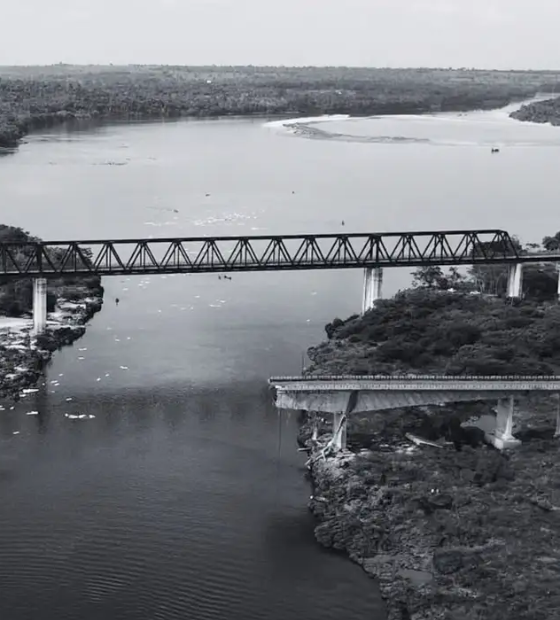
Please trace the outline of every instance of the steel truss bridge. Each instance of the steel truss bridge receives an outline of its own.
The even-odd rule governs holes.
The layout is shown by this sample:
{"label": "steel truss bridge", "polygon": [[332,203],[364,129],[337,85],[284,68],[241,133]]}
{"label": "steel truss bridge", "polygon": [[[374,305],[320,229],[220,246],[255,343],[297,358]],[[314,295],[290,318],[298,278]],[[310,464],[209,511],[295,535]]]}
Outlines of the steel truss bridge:
{"label": "steel truss bridge", "polygon": [[54,278],[66,275],[104,275],[160,274],[297,270],[358,268],[415,267],[434,265],[456,265],[493,264],[560,261],[560,253],[544,252],[522,253],[506,231],[492,229],[468,230],[374,233],[327,234],[131,239],[0,243],[0,276],[2,280],[23,278]]}

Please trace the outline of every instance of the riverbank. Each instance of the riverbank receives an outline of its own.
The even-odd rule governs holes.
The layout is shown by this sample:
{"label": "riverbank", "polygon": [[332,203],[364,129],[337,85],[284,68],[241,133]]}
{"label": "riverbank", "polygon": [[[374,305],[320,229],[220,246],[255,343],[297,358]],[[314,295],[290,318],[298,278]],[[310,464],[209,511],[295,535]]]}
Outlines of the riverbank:
{"label": "riverbank", "polygon": [[388,620],[489,620],[558,618],[560,598],[555,585],[558,578],[560,531],[558,527],[560,470],[557,465],[558,443],[548,419],[538,431],[523,429],[524,442],[519,449],[506,456],[488,447],[456,451],[451,447],[416,446],[401,435],[392,436],[379,415],[377,433],[369,450],[356,454],[349,453],[316,460],[311,469],[313,492],[310,508],[317,519],[316,538],[325,547],[343,550],[371,576],[377,578],[388,609]]}
{"label": "riverbank", "polygon": [[[46,293],[47,329],[36,337],[32,336],[33,318],[33,282],[31,278],[14,279],[0,278],[0,397],[18,399],[24,395],[22,390],[31,388],[40,378],[54,351],[80,338],[85,332],[85,325],[102,307],[104,290],[99,275],[67,276],[48,280]],[[0,245],[5,243],[11,259],[20,267],[33,265],[34,251],[31,244],[42,241],[21,228],[0,224]],[[65,258],[60,248],[49,248],[48,253],[49,260],[55,265]],[[84,261],[90,260],[86,251]]]}
{"label": "riverbank", "polygon": [[[557,402],[547,397],[518,400],[514,432],[523,442],[519,449],[506,454],[474,441],[469,445],[469,430],[449,431],[451,417],[463,423],[470,419],[493,415],[492,402],[386,411],[370,414],[352,414],[348,424],[348,444],[352,451],[324,457],[320,454],[330,435],[329,421],[320,423],[318,443],[311,444],[311,420],[304,422],[298,442],[311,450],[310,474],[314,492],[309,506],[317,520],[315,536],[323,546],[344,551],[370,575],[378,579],[390,620],[533,620],[559,617],[560,599],[554,585],[558,578],[560,531],[557,523],[560,512],[560,469],[557,465],[558,441],[554,437]],[[514,307],[497,298],[428,290],[412,290],[382,301],[366,315],[327,325],[328,342],[311,349],[309,374],[352,374],[410,372],[444,372],[452,374],[549,374],[560,369],[560,352],[553,346],[543,350],[560,331],[560,311],[557,304],[525,301]],[[436,445],[417,445],[406,437],[407,432],[433,441]]]}
{"label": "riverbank", "polygon": [[542,124],[549,123],[554,126],[560,126],[560,97],[558,97],[523,105],[517,110],[511,113],[510,117],[520,121],[538,123]]}
{"label": "riverbank", "polygon": [[43,376],[46,367],[55,351],[78,340],[85,332],[87,323],[103,307],[103,291],[101,287],[94,289],[85,286],[71,285],[71,295],[65,296],[65,288],[61,287],[57,296],[55,311],[48,315],[47,328],[45,332],[37,337],[32,336],[32,318],[0,317],[0,398],[18,400],[26,395],[23,390],[33,388]]}
{"label": "riverbank", "polygon": [[289,117],[346,114],[357,116],[493,109],[530,98],[538,91],[550,89],[551,83],[560,80],[560,74],[541,74],[534,72],[507,72],[430,69],[386,69],[335,67],[173,67],[141,66],[131,67],[58,65],[50,67],[0,67],[0,98],[4,103],[0,116],[0,148],[15,148],[28,132],[86,119],[109,121],[136,120],[152,120],[183,117],[214,118],[229,116],[282,116]]}

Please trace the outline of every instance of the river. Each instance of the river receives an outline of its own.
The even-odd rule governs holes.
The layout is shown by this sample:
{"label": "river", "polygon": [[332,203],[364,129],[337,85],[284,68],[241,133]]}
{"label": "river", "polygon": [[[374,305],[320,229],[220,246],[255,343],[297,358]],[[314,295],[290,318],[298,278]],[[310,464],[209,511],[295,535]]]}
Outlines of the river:
{"label": "river", "polygon": [[[322,339],[324,323],[360,310],[361,274],[354,271],[234,274],[231,281],[208,275],[106,278],[105,308],[93,320],[84,338],[56,354],[43,387],[0,415],[0,617],[10,620],[186,619],[382,619],[383,607],[375,584],[347,559],[322,551],[313,538],[313,523],[305,508],[310,493],[295,444],[297,420],[275,413],[265,386],[269,375],[300,373],[304,349]],[[61,129],[30,136],[16,153],[0,158],[0,222],[20,226],[45,239],[404,230],[501,227],[529,242],[557,231],[556,157],[560,154],[560,129],[514,122],[503,111],[354,120],[336,119],[311,125],[321,130],[320,140],[294,135],[279,122],[267,123],[262,119],[119,124],[69,132]],[[384,291],[389,295],[410,282],[408,269],[387,272]],[[88,413],[94,419],[70,420],[64,413]],[[501,152],[491,156],[489,146],[500,146]]]}

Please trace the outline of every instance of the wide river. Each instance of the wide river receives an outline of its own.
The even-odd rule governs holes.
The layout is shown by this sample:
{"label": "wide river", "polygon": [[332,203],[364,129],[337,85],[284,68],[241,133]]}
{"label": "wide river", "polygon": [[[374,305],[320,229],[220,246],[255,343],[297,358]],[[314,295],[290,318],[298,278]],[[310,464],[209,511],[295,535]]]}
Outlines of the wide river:
{"label": "wide river", "polygon": [[[324,323],[360,310],[361,272],[234,273],[232,281],[208,275],[161,277],[106,278],[106,304],[80,341],[56,354],[42,390],[0,414],[0,618],[8,620],[288,619],[381,619],[385,613],[375,584],[347,559],[323,551],[313,539],[313,523],[306,509],[309,492],[295,444],[297,420],[276,414],[265,385],[269,375],[299,373],[305,348],[322,340]],[[255,119],[111,125],[69,133],[61,130],[30,136],[16,153],[0,158],[0,222],[20,226],[45,239],[127,237],[481,228],[501,227],[529,242],[558,231],[558,162],[560,158],[560,128],[517,123],[502,112],[330,121],[312,125],[320,139],[296,136],[276,122]],[[386,272],[384,293],[391,294],[411,281],[407,270]],[[69,420],[64,413],[92,413],[95,419]],[[500,146],[500,154],[490,155],[490,146]]]}

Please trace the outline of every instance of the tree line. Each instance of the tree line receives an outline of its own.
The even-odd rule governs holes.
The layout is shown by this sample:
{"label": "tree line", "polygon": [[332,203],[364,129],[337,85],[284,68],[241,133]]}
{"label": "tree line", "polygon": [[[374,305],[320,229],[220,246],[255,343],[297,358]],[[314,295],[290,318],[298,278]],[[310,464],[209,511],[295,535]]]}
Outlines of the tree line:
{"label": "tree line", "polygon": [[323,68],[241,67],[81,67],[58,65],[53,67],[0,68],[0,147],[14,147],[27,132],[66,122],[87,118],[116,119],[138,118],[213,117],[232,115],[311,115],[344,113],[354,115],[394,114],[494,108],[529,96],[548,85],[560,82],[560,74],[546,73],[435,70],[431,69],[370,69],[330,67]]}

